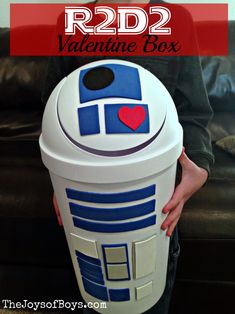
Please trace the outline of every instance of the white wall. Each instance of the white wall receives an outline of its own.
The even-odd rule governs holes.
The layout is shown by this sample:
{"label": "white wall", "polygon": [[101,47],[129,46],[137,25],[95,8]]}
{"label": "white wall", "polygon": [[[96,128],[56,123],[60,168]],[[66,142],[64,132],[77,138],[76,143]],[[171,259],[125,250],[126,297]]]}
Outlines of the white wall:
{"label": "white wall", "polygon": [[[0,27],[9,27],[10,22],[9,13],[9,7],[10,3],[85,3],[90,1],[88,0],[47,0],[0,0]],[[174,3],[228,3],[229,5],[229,19],[235,20],[235,0],[184,0],[168,0],[165,2]]]}

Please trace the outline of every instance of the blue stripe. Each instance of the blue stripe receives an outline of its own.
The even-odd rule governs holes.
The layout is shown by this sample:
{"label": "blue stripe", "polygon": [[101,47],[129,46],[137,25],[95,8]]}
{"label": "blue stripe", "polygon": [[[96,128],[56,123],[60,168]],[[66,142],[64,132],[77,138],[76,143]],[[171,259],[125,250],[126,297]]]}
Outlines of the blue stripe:
{"label": "blue stripe", "polygon": [[76,250],[75,253],[76,251],[76,256],[90,263],[96,264],[97,265],[101,265],[101,261],[100,260],[86,255]]}
{"label": "blue stripe", "polygon": [[95,220],[111,221],[120,220],[124,220],[126,219],[133,218],[145,215],[150,213],[154,211],[155,209],[155,200],[151,200],[151,201],[133,206],[118,208],[99,208],[83,206],[78,204],[73,203],[69,202],[70,210],[72,215],[77,216],[88,219]]}
{"label": "blue stripe", "polygon": [[130,300],[130,293],[128,288],[124,288],[126,289],[109,289],[110,302],[111,301],[126,301]]}
{"label": "blue stripe", "polygon": [[95,271],[88,268],[82,267],[79,264],[80,272],[82,273],[90,275],[90,276],[98,278],[103,279],[103,275],[102,270],[98,271]]}
{"label": "blue stripe", "polygon": [[148,227],[155,224],[156,220],[156,215],[153,215],[149,217],[141,220],[131,222],[121,223],[108,224],[106,223],[99,223],[87,221],[81,219],[76,217],[73,217],[74,226],[82,229],[97,232],[111,233],[120,232],[124,232],[136,230]]}
{"label": "blue stripe", "polygon": [[129,202],[144,199],[149,197],[155,194],[155,185],[152,185],[145,188],[126,192],[108,194],[102,193],[87,192],[75,190],[74,189],[66,188],[66,193],[68,198],[76,200],[81,201],[96,203],[116,203]]}
{"label": "blue stripe", "polygon": [[94,275],[98,274],[102,275],[102,270],[101,266],[98,266],[87,262],[79,258],[77,258],[79,265],[80,269],[83,270],[84,270],[90,273],[90,274],[94,274]]}
{"label": "blue stripe", "polygon": [[84,288],[85,291],[89,294],[97,298],[98,299],[105,300],[103,301],[108,301],[108,297],[107,288],[101,285],[96,284],[87,279],[83,277],[82,277]]}
{"label": "blue stripe", "polygon": [[80,268],[81,275],[86,278],[90,280],[91,281],[96,282],[96,283],[104,285],[104,282],[103,275],[101,276],[100,274],[96,275],[90,273],[84,270],[81,270]]}
{"label": "blue stripe", "polygon": [[79,264],[80,272],[84,274],[88,274],[88,276],[90,276],[95,277],[101,279],[99,280],[103,279],[103,275],[102,271],[95,271],[88,268],[80,267],[80,266]]}

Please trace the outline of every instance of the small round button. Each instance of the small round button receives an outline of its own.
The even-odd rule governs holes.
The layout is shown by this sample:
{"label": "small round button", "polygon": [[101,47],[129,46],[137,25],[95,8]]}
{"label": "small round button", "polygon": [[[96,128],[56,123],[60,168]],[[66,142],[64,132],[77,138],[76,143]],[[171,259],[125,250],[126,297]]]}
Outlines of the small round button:
{"label": "small round button", "polygon": [[85,75],[83,79],[83,83],[86,88],[90,90],[97,90],[102,89],[109,86],[113,81],[114,79],[114,74],[112,70],[106,67],[97,67],[88,71]]}

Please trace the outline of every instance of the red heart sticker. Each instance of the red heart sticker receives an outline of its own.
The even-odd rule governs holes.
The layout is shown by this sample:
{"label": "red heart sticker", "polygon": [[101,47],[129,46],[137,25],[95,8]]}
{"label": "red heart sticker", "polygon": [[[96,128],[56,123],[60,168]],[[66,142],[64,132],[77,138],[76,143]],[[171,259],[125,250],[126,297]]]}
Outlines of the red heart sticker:
{"label": "red heart sticker", "polygon": [[146,116],[146,113],[143,107],[139,106],[136,106],[132,108],[124,106],[125,107],[121,107],[118,112],[118,116],[121,122],[131,129],[135,131],[144,121]]}

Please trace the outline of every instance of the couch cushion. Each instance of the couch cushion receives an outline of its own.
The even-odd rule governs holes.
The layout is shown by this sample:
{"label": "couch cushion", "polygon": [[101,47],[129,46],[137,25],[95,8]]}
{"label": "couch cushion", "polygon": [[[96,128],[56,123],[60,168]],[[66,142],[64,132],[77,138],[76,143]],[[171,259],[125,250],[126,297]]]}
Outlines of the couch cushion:
{"label": "couch cushion", "polygon": [[235,112],[216,112],[213,117],[208,126],[208,128],[211,134],[211,138],[213,142],[215,142],[227,136],[231,135],[235,135]]}
{"label": "couch cushion", "polygon": [[0,57],[0,109],[13,108],[41,108],[41,92],[44,80],[46,69],[47,63],[47,59],[44,57]]}
{"label": "couch cushion", "polygon": [[186,204],[180,222],[181,237],[185,239],[228,239],[235,238],[235,193],[234,189],[235,183],[235,158],[214,145],[213,150],[216,162],[212,168],[210,179],[204,187],[195,194],[193,196]]}
{"label": "couch cushion", "polygon": [[[10,32],[9,28],[0,28],[0,43],[1,41],[0,50],[0,110],[4,109],[15,108],[21,109],[24,108],[38,108],[42,110],[41,103],[41,93],[45,78],[47,65],[48,61],[48,57],[12,57],[9,50],[10,44]],[[47,32],[51,32],[52,25],[45,25]],[[20,33],[23,28],[19,27],[17,31]]]}
{"label": "couch cushion", "polygon": [[52,203],[52,199],[53,191],[48,171],[42,163],[40,155],[39,146],[37,141],[0,141],[0,184],[1,188],[0,195],[0,238],[5,240],[1,242],[0,249],[1,253],[0,258],[0,263],[7,264],[16,263],[14,264],[64,266],[70,264],[70,257],[64,233],[63,228],[58,226],[57,220]]}
{"label": "couch cushion", "polygon": [[226,152],[227,152],[233,155],[234,157],[235,155],[235,135],[229,135],[231,136],[227,136],[223,138],[216,142],[216,145],[222,149]]}
{"label": "couch cushion", "polygon": [[10,110],[1,110],[0,119],[0,141],[6,141],[4,142],[13,141],[22,141],[33,140],[38,141],[39,136],[41,132],[42,110],[22,110],[12,109]]}

